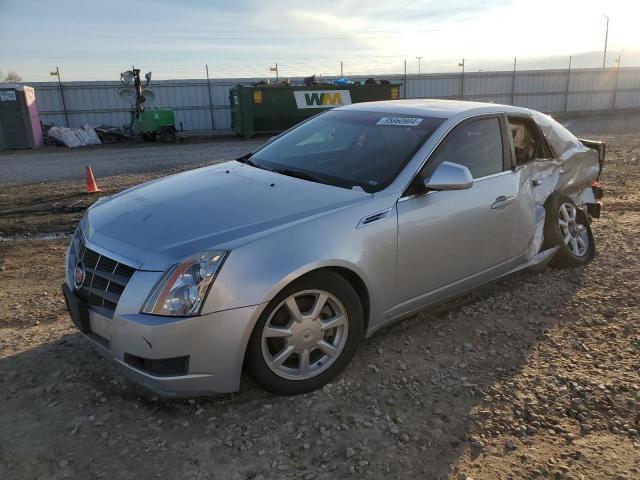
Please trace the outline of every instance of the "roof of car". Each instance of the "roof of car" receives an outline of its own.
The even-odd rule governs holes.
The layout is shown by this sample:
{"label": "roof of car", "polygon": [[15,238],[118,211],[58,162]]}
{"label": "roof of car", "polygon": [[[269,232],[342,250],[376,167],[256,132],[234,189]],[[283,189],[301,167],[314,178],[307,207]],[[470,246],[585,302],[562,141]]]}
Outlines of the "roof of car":
{"label": "roof of car", "polygon": [[406,100],[393,100],[370,102],[353,104],[340,107],[340,109],[402,114],[429,116],[440,118],[449,118],[462,113],[488,113],[496,111],[506,111],[524,113],[530,112],[527,109],[505,105],[479,102],[456,100],[432,99],[408,99]]}

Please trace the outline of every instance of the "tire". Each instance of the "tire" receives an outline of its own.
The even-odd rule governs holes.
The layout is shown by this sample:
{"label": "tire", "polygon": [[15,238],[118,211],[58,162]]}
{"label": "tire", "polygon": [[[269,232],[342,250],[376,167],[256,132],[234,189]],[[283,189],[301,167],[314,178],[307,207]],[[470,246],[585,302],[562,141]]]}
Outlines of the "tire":
{"label": "tire", "polygon": [[[281,395],[292,395],[306,393],[320,388],[344,370],[357,351],[364,332],[364,317],[362,305],[356,291],[346,279],[333,271],[321,271],[304,276],[284,288],[269,304],[258,320],[248,344],[246,357],[249,373],[256,383],[266,390]],[[302,313],[298,315],[294,311],[296,307]]]}
{"label": "tire", "polygon": [[568,197],[556,194],[552,194],[547,200],[545,204],[546,213],[545,218],[543,249],[561,246],[549,263],[552,267],[561,268],[569,268],[583,266],[590,262],[595,254],[595,244],[588,218],[585,213],[576,206]]}
{"label": "tire", "polygon": [[162,127],[160,131],[160,139],[165,143],[172,143],[174,142],[176,137],[175,130],[173,127]]}

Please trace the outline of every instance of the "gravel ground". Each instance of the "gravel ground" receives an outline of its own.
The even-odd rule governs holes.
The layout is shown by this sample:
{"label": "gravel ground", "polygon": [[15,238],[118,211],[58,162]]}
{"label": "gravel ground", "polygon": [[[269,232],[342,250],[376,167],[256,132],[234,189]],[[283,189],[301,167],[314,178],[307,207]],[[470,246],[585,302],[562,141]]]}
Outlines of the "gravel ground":
{"label": "gravel ground", "polygon": [[[599,254],[587,268],[520,274],[438,309],[394,325],[366,341],[347,370],[321,391],[295,397],[271,397],[245,379],[239,394],[169,401],[156,398],[124,378],[111,363],[98,356],[71,326],[58,290],[63,277],[62,258],[68,239],[4,241],[0,243],[0,396],[3,409],[0,422],[0,478],[23,479],[99,478],[292,479],[372,478],[473,479],[563,478],[631,480],[640,477],[640,258],[637,253],[640,242],[640,124],[634,133],[595,135],[610,142],[603,180],[606,190],[604,217],[593,224]],[[55,199],[55,192],[76,202],[73,182],[10,188],[0,208],[21,208],[22,224],[11,214],[0,215],[0,230],[15,236],[38,235],[67,230],[82,212],[69,211],[63,222],[40,208]],[[117,189],[141,180],[140,176],[113,177],[110,188]]]}
{"label": "gravel ground", "polygon": [[168,144],[134,141],[124,144],[113,144],[72,149],[61,147],[47,146],[37,150],[0,151],[0,185],[15,185],[71,179],[84,179],[86,165],[91,165],[94,175],[101,177],[132,173],[145,173],[162,171],[176,167],[186,167],[236,158],[254,149],[266,141],[266,136],[247,141],[231,137],[222,138],[210,137],[186,137],[183,143]]}

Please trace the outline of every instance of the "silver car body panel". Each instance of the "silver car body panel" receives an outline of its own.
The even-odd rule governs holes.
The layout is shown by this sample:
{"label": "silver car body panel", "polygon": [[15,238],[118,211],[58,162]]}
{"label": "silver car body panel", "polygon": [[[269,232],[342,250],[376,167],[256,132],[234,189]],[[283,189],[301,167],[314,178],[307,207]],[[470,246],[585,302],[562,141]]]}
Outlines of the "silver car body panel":
{"label": "silver car body panel", "polygon": [[[553,252],[541,252],[545,200],[556,190],[569,195],[579,206],[592,199],[590,184],[599,174],[598,154],[564,131],[556,132],[556,123],[542,114],[518,107],[451,101],[416,100],[357,104],[340,108],[399,114],[417,114],[445,119],[386,189],[373,194],[288,177],[232,161],[152,181],[113,196],[89,209],[81,225],[87,246],[137,269],[123,292],[112,319],[91,312],[91,329],[106,341],[95,343],[138,381],[163,394],[229,392],[238,389],[245,349],[252,329],[269,301],[290,282],[309,272],[322,268],[345,269],[358,277],[368,292],[367,336],[392,321],[523,268],[545,263]],[[471,189],[432,192],[421,195],[404,195],[405,190],[436,148],[453,128],[466,119],[489,114],[513,114],[533,116],[556,154],[556,159],[541,160],[475,180]],[[140,314],[141,306],[166,268],[207,247],[230,251],[207,297],[200,316],[183,319]],[[188,376],[158,378],[125,364],[124,353],[153,359],[190,355]],[[66,282],[73,288],[70,271]]]}
{"label": "silver car body panel", "polygon": [[515,219],[526,207],[517,208],[513,206],[496,209],[490,208],[500,194],[512,199],[517,196],[520,172],[507,171],[475,181],[472,189],[436,192],[416,197],[398,204],[398,255],[397,278],[398,304],[394,306],[394,311],[431,303],[447,295],[447,288],[468,277],[476,277],[478,281],[498,276],[508,270],[515,255],[510,244]]}
{"label": "silver car body panel", "polygon": [[370,195],[360,191],[343,189],[299,180],[234,162],[229,162],[173,175],[126,190],[90,209],[82,227],[88,239],[93,245],[108,246],[108,250],[126,257],[141,269],[163,271],[177,260],[214,245],[218,248],[231,248],[300,222],[307,222],[328,213],[369,199]]}

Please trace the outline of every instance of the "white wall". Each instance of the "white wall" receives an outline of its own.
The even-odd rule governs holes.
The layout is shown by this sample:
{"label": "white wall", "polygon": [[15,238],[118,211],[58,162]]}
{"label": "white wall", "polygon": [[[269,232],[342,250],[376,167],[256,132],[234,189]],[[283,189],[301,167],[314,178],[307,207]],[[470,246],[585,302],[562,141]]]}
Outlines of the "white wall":
{"label": "white wall", "polygon": [[[602,110],[640,107],[640,68],[607,69],[551,70],[513,72],[476,72],[463,74],[457,73],[446,74],[396,75],[375,78],[385,78],[395,83],[402,83],[401,97],[414,98],[461,98],[464,83],[464,99],[518,105],[546,112]],[[156,81],[151,84],[157,98],[150,104],[176,109],[177,121],[186,130],[212,129],[211,112],[216,130],[230,130],[229,89],[240,83],[248,85],[260,79],[242,79],[210,80],[211,101],[210,105],[206,80],[182,80]],[[88,124],[94,126],[101,124],[120,126],[129,123],[128,105],[117,96],[121,82],[63,82],[64,94],[70,126],[79,127]],[[30,83],[36,90],[37,102],[42,122],[46,124],[66,125],[58,82]],[[367,77],[352,77],[357,80]]]}

